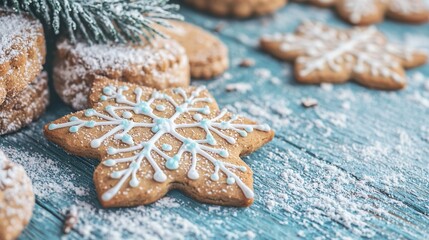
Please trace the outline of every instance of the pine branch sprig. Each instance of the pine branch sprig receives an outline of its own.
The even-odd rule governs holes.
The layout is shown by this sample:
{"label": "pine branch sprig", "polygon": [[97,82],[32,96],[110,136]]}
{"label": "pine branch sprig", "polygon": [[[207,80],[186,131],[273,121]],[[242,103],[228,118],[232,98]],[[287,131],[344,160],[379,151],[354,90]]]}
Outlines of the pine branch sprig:
{"label": "pine branch sprig", "polygon": [[169,4],[167,0],[0,0],[0,5],[19,12],[28,12],[40,20],[45,26],[48,31],[52,31],[55,35],[64,34],[74,43],[78,37],[93,43],[105,43],[109,41],[118,42],[125,42],[130,41],[137,43],[143,41],[142,37],[148,41],[158,35],[163,37],[163,34],[154,28],[155,23],[161,25],[168,27],[170,26],[166,20],[183,20],[182,16],[175,13],[180,7],[176,4]]}

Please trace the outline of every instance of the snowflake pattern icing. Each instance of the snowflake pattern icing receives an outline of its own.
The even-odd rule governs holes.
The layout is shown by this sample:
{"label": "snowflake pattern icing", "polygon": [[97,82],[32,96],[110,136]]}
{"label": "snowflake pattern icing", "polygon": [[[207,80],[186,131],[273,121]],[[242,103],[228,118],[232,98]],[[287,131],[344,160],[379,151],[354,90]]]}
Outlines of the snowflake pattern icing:
{"label": "snowflake pattern icing", "polygon": [[[288,60],[296,60],[296,72],[301,79],[304,79],[323,70],[328,69],[334,73],[338,73],[346,71],[350,68],[353,75],[357,76],[369,73],[373,79],[379,78],[387,78],[392,80],[397,83],[398,88],[402,88],[405,83],[406,77],[403,73],[403,66],[410,67],[418,66],[426,61],[426,54],[407,47],[388,43],[383,35],[374,27],[356,27],[349,30],[343,30],[332,28],[320,23],[312,22],[306,22],[299,27],[295,33],[287,34],[277,34],[265,36],[260,40],[263,47],[274,43],[279,45],[278,50],[282,53],[279,57]],[[318,81],[328,81],[328,79],[323,79],[323,76],[319,76]],[[266,46],[266,50],[272,52],[277,50],[270,49]]]}
{"label": "snowflake pattern icing", "polygon": [[373,16],[379,14],[384,15],[384,11],[387,11],[387,14],[398,14],[402,16],[411,16],[416,17],[415,14],[421,14],[421,17],[419,17],[419,21],[429,21],[429,9],[422,0],[296,0],[302,2],[309,2],[317,5],[324,6],[335,6],[340,9],[342,9],[348,14],[346,18],[349,21],[354,24],[361,24],[363,19],[369,16]]}
{"label": "snowflake pattern icing", "polygon": [[[164,159],[166,170],[177,170],[184,153],[191,153],[191,163],[187,175],[188,179],[199,179],[199,174],[197,170],[198,160],[197,154],[210,162],[213,166],[214,170],[210,177],[211,181],[218,181],[220,171],[227,177],[226,181],[228,185],[237,184],[247,199],[254,198],[254,193],[232,170],[245,172],[247,167],[236,165],[220,160],[229,156],[227,149],[216,148],[217,144],[214,134],[223,139],[230,144],[235,144],[236,140],[221,130],[228,130],[238,133],[241,137],[245,137],[254,130],[269,132],[271,128],[267,125],[234,123],[239,117],[234,115],[230,116],[229,120],[221,120],[227,115],[227,111],[223,110],[214,118],[203,118],[211,112],[209,106],[197,107],[193,106],[198,102],[209,103],[214,99],[207,97],[203,98],[199,96],[204,87],[195,88],[189,96],[183,88],[175,88],[172,93],[180,95],[184,100],[180,104],[169,95],[155,91],[147,102],[142,99],[143,89],[137,86],[134,91],[135,99],[128,99],[122,92],[129,90],[129,86],[121,86],[117,87],[110,85],[103,88],[103,94],[99,101],[114,100],[119,106],[109,105],[103,109],[105,113],[92,109],[85,110],[84,115],[91,120],[81,119],[75,116],[70,117],[69,122],[59,124],[53,123],[47,127],[50,131],[62,128],[68,128],[70,133],[75,133],[86,128],[94,128],[102,126],[110,126],[114,127],[101,136],[92,140],[90,144],[91,148],[98,148],[111,136],[129,146],[124,148],[108,147],[107,154],[113,157],[105,160],[101,163],[107,167],[113,167],[119,163],[128,163],[128,167],[111,173],[110,177],[118,180],[117,184],[102,194],[101,198],[104,202],[111,200],[120,190],[127,181],[130,187],[135,188],[139,186],[139,181],[137,174],[143,161],[147,161],[154,170],[153,179],[157,182],[166,182],[167,176],[154,159],[151,153],[156,153]],[[169,144],[163,144],[161,149],[154,144],[166,133],[183,143],[174,157],[167,154],[173,147]],[[154,135],[147,141],[135,142],[132,136],[127,133],[136,128],[150,128]],[[152,108],[155,100],[163,100],[174,106],[176,112],[169,118],[158,117],[153,110],[164,111],[166,105],[159,104]],[[205,131],[206,139],[194,139],[188,138],[179,133],[178,129],[190,129],[199,128]],[[175,123],[176,119],[184,113],[193,113],[192,122],[186,123]],[[131,120],[134,114],[148,116],[153,122],[135,122]],[[115,158],[119,153],[136,152],[132,157]],[[118,114],[119,110],[123,114]]]}

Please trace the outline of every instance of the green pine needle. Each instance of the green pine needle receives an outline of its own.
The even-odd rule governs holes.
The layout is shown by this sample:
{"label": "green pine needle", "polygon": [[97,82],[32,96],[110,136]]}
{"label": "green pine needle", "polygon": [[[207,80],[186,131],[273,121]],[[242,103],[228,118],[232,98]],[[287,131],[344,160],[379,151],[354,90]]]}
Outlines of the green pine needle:
{"label": "green pine needle", "polygon": [[149,40],[156,36],[164,36],[153,27],[154,23],[169,27],[168,19],[183,20],[182,16],[175,13],[180,7],[176,4],[169,4],[167,0],[0,0],[0,5],[6,8],[10,8],[18,12],[29,12],[43,23],[48,31],[52,31],[55,35],[64,34],[73,42],[78,38],[86,40],[91,43],[122,42],[130,41],[137,43],[142,42],[142,37]]}

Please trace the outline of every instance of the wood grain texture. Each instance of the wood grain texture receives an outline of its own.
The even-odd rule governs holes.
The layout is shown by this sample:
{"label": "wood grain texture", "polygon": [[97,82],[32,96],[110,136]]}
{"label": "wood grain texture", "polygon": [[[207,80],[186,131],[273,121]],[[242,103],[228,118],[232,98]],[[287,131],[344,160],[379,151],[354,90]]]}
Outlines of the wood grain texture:
{"label": "wood grain texture", "polygon": [[[429,65],[408,71],[409,85],[404,91],[390,92],[370,90],[353,83],[331,86],[315,86],[299,85],[293,80],[292,67],[288,64],[280,62],[261,52],[256,45],[261,34],[279,31],[291,31],[304,19],[320,20],[338,26],[347,26],[330,11],[292,3],[275,15],[246,21],[217,19],[183,7],[182,12],[188,21],[212,31],[219,23],[225,24],[220,33],[216,33],[229,48],[231,67],[227,73],[216,80],[194,82],[195,85],[206,85],[222,106],[271,125],[276,131],[276,137],[270,144],[244,159],[254,171],[256,199],[254,205],[246,209],[218,207],[198,203],[176,191],[169,193],[165,201],[141,208],[115,209],[102,209],[96,198],[92,177],[97,161],[68,155],[60,148],[46,141],[42,133],[42,125],[72,111],[53,94],[51,106],[41,120],[18,133],[2,137],[0,143],[4,151],[28,170],[36,188],[37,203],[32,220],[20,239],[61,239],[65,210],[74,204],[81,207],[81,222],[66,238],[71,239],[111,237],[109,238],[188,238],[269,239],[330,238],[429,239]],[[394,41],[413,44],[429,51],[429,25],[408,25],[387,21],[377,26]],[[235,83],[252,85],[247,93],[225,91],[226,86]],[[301,106],[301,100],[308,97],[318,100],[317,108],[306,109]],[[250,58],[257,62],[255,66],[246,69],[237,65],[244,58]],[[127,224],[112,223],[112,218],[135,219]]]}

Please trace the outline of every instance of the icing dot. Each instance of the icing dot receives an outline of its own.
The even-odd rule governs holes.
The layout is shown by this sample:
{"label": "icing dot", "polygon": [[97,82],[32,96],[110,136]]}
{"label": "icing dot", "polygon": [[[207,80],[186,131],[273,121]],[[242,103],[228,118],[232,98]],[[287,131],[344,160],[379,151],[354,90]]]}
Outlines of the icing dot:
{"label": "icing dot", "polygon": [[139,164],[135,163],[137,162],[133,162],[130,164],[130,168],[136,170],[139,168]]}
{"label": "icing dot", "polygon": [[69,120],[71,122],[73,122],[79,120],[76,116],[72,116]]}
{"label": "icing dot", "polygon": [[107,153],[110,155],[116,154],[117,152],[117,150],[115,148],[111,147],[110,146],[107,150]]}
{"label": "icing dot", "polygon": [[118,95],[117,98],[117,102],[120,103],[126,100],[126,97],[123,95]]}
{"label": "icing dot", "polygon": [[130,186],[134,188],[138,186],[139,185],[139,181],[135,178],[132,178],[132,179],[129,183]]}
{"label": "icing dot", "polygon": [[134,91],[135,94],[141,94],[142,93],[142,89],[140,88],[136,88]]}
{"label": "icing dot", "polygon": [[115,179],[117,179],[121,177],[121,173],[116,171],[115,171],[111,173],[111,177]]}
{"label": "icing dot", "polygon": [[210,108],[207,106],[206,106],[199,111],[204,114],[206,114],[204,115],[210,114]]}
{"label": "icing dot", "polygon": [[94,139],[96,140],[92,140],[90,145],[91,145],[92,148],[96,148],[100,147],[102,141],[98,139]]}
{"label": "icing dot", "polygon": [[219,151],[219,155],[225,158],[229,156],[229,155],[228,151],[222,149],[222,150]]}
{"label": "icing dot", "polygon": [[167,177],[162,171],[157,171],[154,175],[153,177],[155,181],[159,182],[163,182],[166,181]]}
{"label": "icing dot", "polygon": [[93,128],[95,126],[96,122],[92,120],[91,120],[87,122],[86,121],[85,126],[89,128]]}
{"label": "icing dot", "polygon": [[219,180],[219,175],[217,174],[212,174],[210,178],[212,179],[210,180],[217,181]]}
{"label": "icing dot", "polygon": [[178,169],[179,165],[179,162],[176,156],[172,158],[170,158],[168,159],[165,166],[167,166],[165,167],[171,170],[175,170]]}
{"label": "icing dot", "polygon": [[244,129],[246,130],[244,131],[251,132],[253,131],[253,128],[250,126],[246,126]]}
{"label": "icing dot", "polygon": [[199,176],[198,172],[194,169],[190,169],[188,173],[188,178],[189,178],[193,180],[195,180],[199,178]]}
{"label": "icing dot", "polygon": [[247,168],[243,166],[240,166],[239,169],[240,171],[245,172],[247,171]]}
{"label": "icing dot", "polygon": [[172,150],[172,146],[169,144],[163,144],[162,146],[162,150],[167,151],[171,151]]}
{"label": "icing dot", "polygon": [[230,185],[235,183],[235,179],[231,177],[228,177],[227,180],[227,184],[229,184]]}
{"label": "icing dot", "polygon": [[240,136],[245,137],[247,136],[247,132],[245,131],[239,131]]}
{"label": "icing dot", "polygon": [[129,134],[126,134],[122,136],[121,139],[122,142],[130,145],[133,145],[134,142],[132,138]]}
{"label": "icing dot", "polygon": [[193,119],[197,121],[201,121],[202,119],[202,115],[197,113],[198,114],[194,114],[193,117]]}
{"label": "icing dot", "polygon": [[76,133],[79,129],[79,127],[77,126],[73,126],[69,128],[69,132],[74,133]]}
{"label": "icing dot", "polygon": [[112,87],[111,87],[107,86],[109,87],[104,87],[103,89],[103,93],[107,95],[112,95],[113,94],[113,90]]}
{"label": "icing dot", "polygon": [[156,108],[158,111],[165,111],[166,109],[167,108],[163,105],[157,105]]}
{"label": "icing dot", "polygon": [[122,117],[125,118],[129,119],[130,118],[133,116],[131,112],[127,111],[125,111],[124,113],[123,111]]}
{"label": "icing dot", "polygon": [[221,124],[221,126],[219,126],[223,129],[227,129],[230,128],[230,124],[228,122],[222,121]]}
{"label": "icing dot", "polygon": [[103,165],[110,167],[114,166],[116,163],[114,160],[110,159],[109,159],[105,161],[104,160]]}
{"label": "icing dot", "polygon": [[48,128],[49,130],[53,130],[57,128],[57,125],[55,124],[50,124]]}
{"label": "icing dot", "polygon": [[84,114],[86,117],[90,117],[94,115],[95,114],[95,110],[91,109],[86,109],[88,110],[85,110]]}
{"label": "icing dot", "polygon": [[216,145],[216,141],[212,135],[207,135],[206,138],[207,143],[209,143],[211,145]]}
{"label": "icing dot", "polygon": [[231,137],[226,137],[228,138],[225,138],[227,142],[231,144],[235,144],[236,142],[236,140],[235,139]]}
{"label": "icing dot", "polygon": [[113,190],[113,189],[108,190],[110,191],[105,192],[102,196],[102,200],[104,201],[108,201],[112,199],[115,195],[116,194]]}
{"label": "icing dot", "polygon": [[265,131],[269,131],[271,128],[270,129],[269,125],[265,124],[263,124],[260,129],[260,130]]}
{"label": "icing dot", "polygon": [[106,101],[107,100],[107,96],[103,95],[100,97],[100,101]]}

